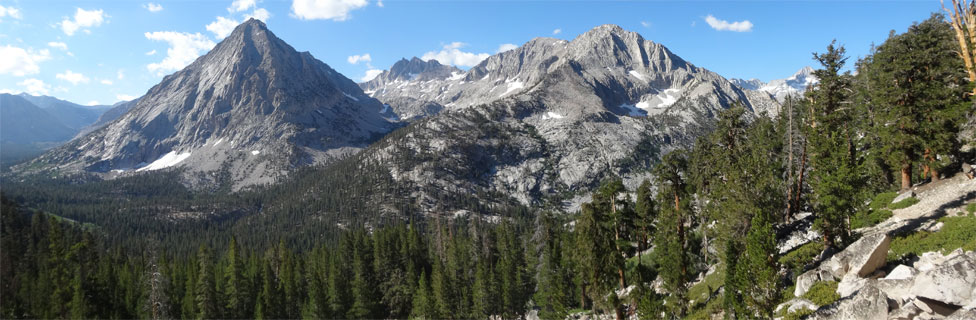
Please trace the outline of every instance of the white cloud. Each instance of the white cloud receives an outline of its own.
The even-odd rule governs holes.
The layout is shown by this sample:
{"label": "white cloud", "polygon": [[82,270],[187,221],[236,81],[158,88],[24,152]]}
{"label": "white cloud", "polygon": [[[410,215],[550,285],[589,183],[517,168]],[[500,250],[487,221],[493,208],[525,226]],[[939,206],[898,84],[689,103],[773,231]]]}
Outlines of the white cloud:
{"label": "white cloud", "polygon": [[124,70],[120,69],[117,72],[117,78],[118,80],[122,80],[124,77]]}
{"label": "white cloud", "polygon": [[270,12],[267,10],[263,8],[257,8],[249,14],[245,16],[245,20],[249,18],[254,18],[258,20],[265,21],[267,21],[271,16]]}
{"label": "white cloud", "polygon": [[368,69],[365,74],[360,80],[360,82],[366,82],[371,80],[383,72],[383,70],[375,69]]}
{"label": "white cloud", "polygon": [[34,95],[45,95],[49,93],[50,86],[46,84],[41,80],[32,78],[24,80],[16,84],[25,88],[25,92]]}
{"label": "white cloud", "polygon": [[365,62],[371,62],[371,58],[370,54],[366,53],[367,54],[348,56],[347,61],[351,64],[358,64],[360,61]]}
{"label": "white cloud", "polygon": [[558,28],[552,31],[553,36],[554,35],[557,35],[561,33],[562,31],[562,30]]}
{"label": "white cloud", "polygon": [[650,27],[651,25],[651,23],[646,21],[641,21],[641,25],[645,27]]}
{"label": "white cloud", "polygon": [[518,48],[518,46],[514,44],[507,43],[499,46],[498,50],[497,48],[497,53],[499,53],[511,50]]}
{"label": "white cloud", "polygon": [[49,42],[47,45],[53,48],[57,48],[63,50],[67,50],[68,48],[66,43],[62,42]]}
{"label": "white cloud", "polygon": [[107,85],[112,85],[113,83],[114,82],[108,79],[103,79],[99,82],[102,84]]}
{"label": "white cloud", "polygon": [[73,19],[66,19],[61,22],[61,29],[66,35],[71,36],[80,29],[84,29],[87,33],[89,31],[83,28],[96,27],[102,24],[107,16],[104,13],[102,9],[94,10],[85,10],[78,7]]}
{"label": "white cloud", "polygon": [[101,104],[96,100],[92,100],[87,103],[87,106],[95,106]]}
{"label": "white cloud", "polygon": [[158,12],[163,10],[163,7],[160,5],[155,3],[151,3],[151,2],[143,5],[144,8],[151,12]]}
{"label": "white cloud", "polygon": [[56,74],[56,78],[62,80],[72,83],[74,85],[81,83],[88,83],[90,79],[82,74],[73,72],[71,70],[67,70],[63,73]]}
{"label": "white cloud", "polygon": [[20,19],[22,18],[22,16],[19,9],[17,8],[0,6],[0,18],[11,17],[9,18]]}
{"label": "white cloud", "polygon": [[130,101],[136,99],[137,97],[135,96],[123,94],[118,94],[117,93],[116,98],[118,101]]}
{"label": "white cloud", "polygon": [[442,50],[438,52],[431,51],[424,54],[421,58],[426,61],[433,59],[441,63],[459,66],[470,67],[476,65],[490,56],[488,53],[479,53],[479,54],[461,51],[460,48],[466,46],[466,44],[461,42],[454,42],[447,45],[444,45]]}
{"label": "white cloud", "polygon": [[257,0],[234,0],[228,10],[231,13],[244,11],[257,6]]}
{"label": "white cloud", "polygon": [[752,29],[753,25],[750,21],[746,20],[735,22],[729,22],[725,20],[720,20],[709,14],[705,19],[705,20],[713,29],[721,31],[748,32]]}
{"label": "white cloud", "polygon": [[151,63],[146,66],[149,71],[161,76],[167,72],[181,69],[190,63],[204,52],[214,47],[215,43],[200,33],[188,33],[168,31],[161,32],[149,32],[145,33],[145,37],[150,40],[167,42],[170,46],[164,59],[157,63]]}
{"label": "white cloud", "polygon": [[381,7],[385,7],[385,6],[382,0],[380,0],[377,2],[377,6],[383,8]]}
{"label": "white cloud", "polygon": [[0,74],[8,74],[16,76],[24,76],[30,74],[37,74],[40,70],[39,63],[50,59],[50,52],[46,48],[38,51],[28,50],[21,48],[7,45],[0,48]]}
{"label": "white cloud", "polygon": [[150,56],[154,55],[158,52],[154,49],[153,50],[146,52],[145,55]]}
{"label": "white cloud", "polygon": [[223,17],[218,16],[216,21],[211,23],[206,26],[206,30],[212,32],[218,40],[224,38],[230,34],[239,23],[238,21]]}
{"label": "white cloud", "polygon": [[293,0],[292,7],[292,14],[296,17],[303,20],[330,19],[336,21],[343,21],[350,18],[350,11],[365,7],[368,3],[366,0]]}

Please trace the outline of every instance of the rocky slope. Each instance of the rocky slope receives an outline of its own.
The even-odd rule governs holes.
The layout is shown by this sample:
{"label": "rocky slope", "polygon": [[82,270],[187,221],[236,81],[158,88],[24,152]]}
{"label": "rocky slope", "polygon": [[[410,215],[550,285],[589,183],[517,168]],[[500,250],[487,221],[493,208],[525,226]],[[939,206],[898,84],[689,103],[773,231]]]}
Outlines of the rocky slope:
{"label": "rocky slope", "polygon": [[[463,74],[439,68],[437,76],[409,78],[383,78],[361,85],[396,109],[408,109],[396,101],[424,101],[444,107],[444,111],[413,124],[366,151],[366,156],[388,164],[391,175],[401,183],[432,188],[446,193],[489,194],[511,197],[525,204],[573,209],[591,188],[610,175],[623,175],[629,184],[637,184],[661,153],[690,143],[711,126],[717,113],[737,102],[754,112],[775,111],[778,104],[767,95],[747,92],[711,71],[694,66],[660,45],[613,25],[603,25],[569,41],[539,37],[518,48],[492,56]],[[414,197],[435,199],[440,195],[419,191]]]}
{"label": "rocky slope", "polygon": [[394,64],[389,70],[385,70],[375,78],[360,85],[367,94],[384,102],[392,107],[394,112],[402,119],[407,120],[424,117],[437,114],[445,107],[430,97],[430,92],[420,92],[418,96],[409,95],[409,88],[405,90],[397,90],[405,86],[412,86],[425,83],[438,83],[454,79],[462,75],[464,71],[452,66],[441,65],[437,60],[424,61],[415,57],[410,60],[402,59]]}
{"label": "rocky slope", "polygon": [[[976,192],[976,182],[960,174],[952,178],[934,184],[915,195],[922,201],[908,208],[896,210],[891,218],[875,226],[858,230],[861,238],[840,252],[832,255],[825,253],[826,258],[796,278],[795,298],[779,306],[788,310],[807,309],[813,312],[807,319],[976,319],[976,252],[959,249],[951,252],[927,252],[912,260],[889,263],[887,259],[893,238],[916,232],[939,232],[943,224],[936,219],[944,216],[969,215],[963,208]],[[822,307],[800,297],[819,281],[838,281],[836,292],[840,297],[838,301]]]}
{"label": "rocky slope", "polygon": [[107,125],[44,155],[21,169],[36,168],[64,173],[89,172],[104,177],[176,167],[185,168],[187,183],[200,185],[228,184],[238,188],[250,185],[272,182],[299,166],[326,162],[335,157],[358,150],[391,130],[395,126],[386,118],[394,116],[380,102],[365,95],[355,83],[305,52],[300,53],[278,38],[260,21],[252,19],[242,24],[212,50],[182,70],[167,76],[136,102],[127,113]]}
{"label": "rocky slope", "polygon": [[639,34],[626,31],[615,25],[602,25],[571,41],[549,38],[536,38],[518,48],[493,55],[466,72],[434,63],[437,67],[428,67],[429,72],[411,72],[413,77],[389,77],[395,74],[404,74],[403,67],[409,64],[418,65],[424,63],[416,58],[410,61],[402,60],[378,78],[360,85],[372,96],[390,104],[395,110],[409,110],[400,116],[408,118],[418,115],[415,105],[424,104],[442,106],[448,109],[461,109],[540,89],[541,82],[565,70],[575,72],[588,84],[587,93],[599,95],[601,107],[632,116],[647,116],[661,113],[680,100],[696,101],[702,99],[709,103],[726,105],[737,100],[753,110],[775,112],[777,105],[766,95],[749,93],[715,73],[688,63],[660,44],[643,39]]}

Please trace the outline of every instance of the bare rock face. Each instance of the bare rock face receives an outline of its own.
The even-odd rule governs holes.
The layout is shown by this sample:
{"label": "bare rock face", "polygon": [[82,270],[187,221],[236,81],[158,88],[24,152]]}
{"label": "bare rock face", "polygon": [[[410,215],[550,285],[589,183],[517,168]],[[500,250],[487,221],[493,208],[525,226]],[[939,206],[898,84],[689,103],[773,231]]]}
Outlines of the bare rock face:
{"label": "bare rock face", "polygon": [[443,65],[435,60],[424,61],[415,57],[409,60],[402,59],[394,64],[389,70],[385,70],[375,78],[359,85],[365,92],[391,106],[394,112],[402,119],[407,120],[425,117],[437,114],[445,108],[440,101],[431,97],[434,92],[427,90],[436,83],[440,83],[458,78],[463,75],[464,71],[455,67]]}
{"label": "bare rock face", "polygon": [[866,277],[885,264],[887,253],[890,246],[891,237],[886,234],[873,234],[860,239],[849,246],[841,252],[832,257],[827,263],[828,268],[836,278],[841,278],[850,273],[860,277]]}
{"label": "bare rock face", "polygon": [[306,52],[300,53],[276,36],[260,21],[252,19],[239,26],[212,50],[182,70],[167,76],[136,102],[124,115],[100,128],[42,156],[34,163],[45,169],[60,172],[90,172],[109,177],[174,167],[187,169],[186,179],[195,184],[229,183],[236,188],[250,185],[273,182],[298,166],[326,162],[334,157],[357,150],[395,128],[387,118],[393,116],[380,102],[365,95],[357,85]]}
{"label": "bare rock face", "polygon": [[859,290],[857,294],[840,300],[832,305],[822,308],[809,317],[809,319],[886,319],[888,316],[888,311],[889,307],[887,298],[883,291],[872,285],[867,285]]}
{"label": "bare rock face", "polygon": [[787,312],[794,312],[803,309],[814,311],[818,309],[818,306],[811,301],[806,299],[798,298],[794,298],[777,306],[774,312],[777,313],[781,312],[781,310],[785,307]]}
{"label": "bare rock face", "polygon": [[916,276],[910,292],[914,295],[957,306],[964,306],[976,300],[976,261],[972,254],[960,254],[929,271],[923,272]]}
{"label": "bare rock face", "polygon": [[595,28],[571,41],[539,37],[518,48],[494,55],[462,74],[430,61],[405,60],[373,81],[359,85],[395,110],[413,110],[399,113],[401,119],[414,119],[423,112],[416,107],[429,103],[444,107],[437,115],[413,121],[403,134],[382,147],[370,148],[366,156],[392,163],[391,174],[401,183],[432,186],[440,190],[470,194],[496,192],[528,205],[542,205],[548,202],[571,211],[574,201],[562,197],[582,197],[608,175],[622,176],[629,187],[636,187],[658,157],[680,146],[690,145],[696,137],[710,129],[718,112],[741,101],[750,118],[763,111],[774,112],[778,104],[769,97],[752,97],[719,75],[685,61],[661,45],[612,24]]}
{"label": "bare rock face", "polygon": [[904,200],[915,196],[915,192],[913,190],[909,190],[907,191],[902,193],[895,197],[892,201],[892,203],[897,203]]}
{"label": "bare rock face", "polygon": [[953,313],[945,319],[950,320],[967,320],[976,319],[976,309],[962,309]]}
{"label": "bare rock face", "polygon": [[914,269],[914,268],[903,265],[899,265],[893,269],[890,274],[888,274],[884,279],[891,280],[912,279],[917,273],[918,275],[918,270]]}

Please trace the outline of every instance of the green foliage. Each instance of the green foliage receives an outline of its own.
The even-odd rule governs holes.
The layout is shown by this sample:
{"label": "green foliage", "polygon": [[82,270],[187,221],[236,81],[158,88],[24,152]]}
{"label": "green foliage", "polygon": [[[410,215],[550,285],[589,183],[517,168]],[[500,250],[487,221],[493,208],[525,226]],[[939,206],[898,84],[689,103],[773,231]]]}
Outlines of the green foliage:
{"label": "green foliage", "polygon": [[806,293],[801,296],[801,298],[808,299],[818,306],[823,306],[828,305],[840,299],[840,295],[836,291],[839,283],[835,281],[820,281],[815,283]]}
{"label": "green foliage", "polygon": [[688,298],[693,300],[697,303],[708,301],[711,296],[717,293],[720,288],[725,284],[725,277],[726,271],[723,265],[715,265],[716,271],[706,276],[701,282],[697,283],[689,288],[687,296]]}
{"label": "green foliage", "polygon": [[889,210],[882,209],[878,210],[861,211],[854,215],[851,219],[851,229],[855,229],[877,225],[877,224],[886,220],[891,217],[893,213]]}
{"label": "green foliage", "polygon": [[868,80],[871,103],[876,106],[878,122],[874,128],[881,140],[880,153],[886,155],[889,166],[903,170],[902,189],[911,185],[911,164],[919,162],[935,171],[942,165],[937,159],[937,155],[948,155],[958,148],[956,134],[961,119],[968,108],[965,97],[968,82],[960,60],[955,53],[957,43],[952,30],[942,14],[933,14],[929,19],[912,25],[902,34],[891,34],[860,69]]}
{"label": "green foliage", "polygon": [[966,205],[966,212],[972,215],[972,214],[976,214],[976,203],[970,203]]}
{"label": "green foliage", "polygon": [[898,192],[886,192],[878,194],[874,197],[868,207],[873,210],[879,210],[884,209],[889,207],[889,206],[898,195]]}
{"label": "green foliage", "polygon": [[935,232],[919,231],[908,235],[896,237],[892,240],[887,259],[890,262],[917,256],[925,252],[936,251],[947,253],[959,248],[967,251],[976,250],[976,231],[976,216],[963,216],[961,217],[944,217],[938,220],[944,224],[940,230]]}
{"label": "green foliage", "polygon": [[820,63],[822,68],[814,71],[814,75],[820,79],[820,83],[806,93],[812,111],[812,123],[806,128],[810,143],[812,169],[810,183],[813,192],[816,217],[814,225],[824,236],[827,246],[833,246],[839,240],[843,242],[849,241],[849,227],[846,219],[855,213],[859,202],[859,188],[864,182],[861,156],[855,145],[855,130],[852,126],[853,110],[845,106],[852,101],[852,78],[849,72],[841,73],[847,59],[844,48],[831,43],[827,48],[827,52],[820,54],[814,54],[814,59]]}
{"label": "green foliage", "polygon": [[888,206],[890,209],[894,210],[906,208],[918,203],[920,200],[914,197],[910,197],[896,203],[893,203]]}
{"label": "green foliage", "polygon": [[812,314],[816,311],[805,308],[800,308],[796,310],[795,311],[786,313],[782,317],[783,320],[798,320],[802,319],[807,316]]}
{"label": "green foliage", "polygon": [[779,258],[779,263],[788,269],[794,271],[794,274],[798,274],[803,271],[803,267],[811,261],[823,251],[823,244],[818,242],[809,242],[788,252]]}

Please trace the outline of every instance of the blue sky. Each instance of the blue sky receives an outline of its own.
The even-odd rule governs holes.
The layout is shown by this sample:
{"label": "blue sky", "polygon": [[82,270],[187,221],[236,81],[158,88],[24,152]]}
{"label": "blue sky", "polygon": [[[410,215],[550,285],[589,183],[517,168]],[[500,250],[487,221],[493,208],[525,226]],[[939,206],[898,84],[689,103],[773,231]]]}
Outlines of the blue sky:
{"label": "blue sky", "polygon": [[812,65],[811,52],[820,51],[833,39],[846,46],[853,60],[868,53],[872,43],[882,43],[891,29],[902,33],[912,22],[924,20],[942,8],[937,0],[915,1],[454,1],[421,0],[153,0],[79,1],[57,0],[0,0],[0,91],[45,94],[83,104],[108,104],[140,96],[168,74],[177,71],[218,42],[235,24],[249,17],[261,17],[275,34],[300,51],[307,51],[355,81],[387,68],[402,57],[433,57],[465,68],[504,46],[521,44],[535,37],[552,37],[570,40],[600,24],[616,24],[665,46],[692,63],[731,78],[758,78],[764,81],[787,77],[805,65]]}

